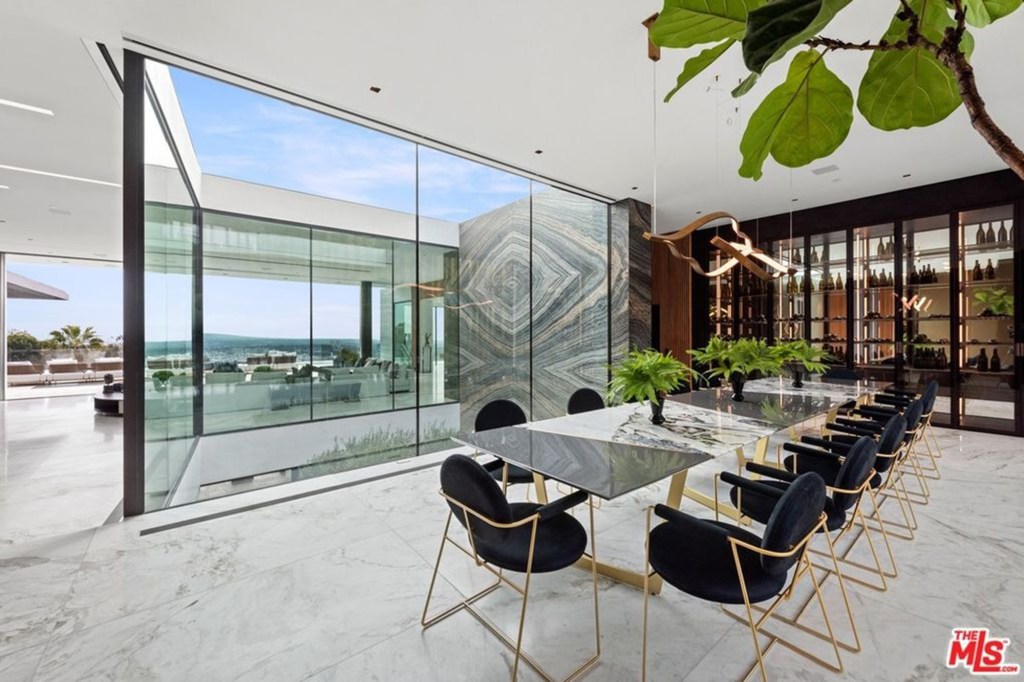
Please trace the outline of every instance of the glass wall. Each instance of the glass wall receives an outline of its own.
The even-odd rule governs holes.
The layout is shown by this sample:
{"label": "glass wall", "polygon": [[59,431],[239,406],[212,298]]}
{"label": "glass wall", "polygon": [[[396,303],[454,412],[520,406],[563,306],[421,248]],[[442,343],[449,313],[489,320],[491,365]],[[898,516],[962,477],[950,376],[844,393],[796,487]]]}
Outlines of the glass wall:
{"label": "glass wall", "polygon": [[[162,146],[164,185],[147,183],[147,274],[147,362],[154,405],[145,416],[153,442],[187,444],[155,468],[151,509],[448,449],[456,432],[472,428],[478,409],[495,398],[513,400],[534,420],[564,414],[568,397],[581,386],[601,390],[607,382],[609,318],[609,221],[607,204],[196,74],[161,65],[166,75],[156,90],[180,155]],[[182,177],[190,177],[196,172],[200,208],[194,213]],[[174,177],[180,182],[173,200],[150,197]]]}
{"label": "glass wall", "polygon": [[194,415],[197,379],[192,340],[196,321],[195,310],[194,251],[198,242],[196,212],[181,169],[177,164],[152,101],[147,98],[145,128],[145,225],[144,330],[145,358],[143,400],[144,406],[144,501],[146,510],[158,509],[170,502],[185,473],[196,443]]}

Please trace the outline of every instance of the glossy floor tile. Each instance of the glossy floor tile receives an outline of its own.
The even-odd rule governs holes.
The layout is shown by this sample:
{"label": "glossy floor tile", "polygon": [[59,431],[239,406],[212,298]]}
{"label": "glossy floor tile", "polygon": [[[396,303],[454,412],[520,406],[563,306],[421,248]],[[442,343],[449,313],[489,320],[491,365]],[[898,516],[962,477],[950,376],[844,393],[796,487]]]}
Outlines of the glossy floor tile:
{"label": "glossy floor tile", "polygon": [[[458,613],[424,632],[418,622],[447,510],[438,495],[436,467],[146,535],[138,531],[246,501],[247,495],[0,549],[0,678],[6,680],[505,680],[511,671],[511,654],[467,613]],[[951,627],[982,625],[1011,640],[1010,661],[1024,657],[1024,581],[1017,570],[1024,560],[1024,529],[1011,520],[1024,472],[1020,439],[940,430],[942,480],[931,481],[931,503],[916,508],[920,526],[916,541],[892,540],[901,575],[884,592],[848,585],[863,652],[844,655],[845,678],[854,680],[967,679],[966,672],[946,670],[944,660]],[[754,662],[749,631],[718,608],[667,588],[651,600],[649,680],[733,680]],[[553,675],[564,675],[585,659],[594,646],[590,573],[573,569],[534,578],[524,645]],[[603,578],[599,582],[602,659],[584,680],[639,679],[642,596],[638,591]],[[602,505],[595,513],[599,557],[628,566],[641,566],[645,506],[663,499],[667,488],[662,483]],[[449,551],[444,558],[432,613],[489,583],[488,577],[465,556]],[[772,680],[841,679],[778,646],[766,659]],[[505,588],[480,601],[480,608],[496,624],[512,630],[520,612],[516,594]],[[853,640],[834,577],[822,586],[831,621],[843,639]],[[709,493],[715,471],[736,466],[732,457],[709,462],[690,472],[689,485]],[[813,604],[802,618],[810,626],[823,624]],[[712,512],[687,499],[683,508],[706,517]],[[851,552],[860,561],[868,556],[862,539]],[[521,680],[540,679],[527,667],[522,667]],[[800,604],[808,593],[805,585],[792,601]],[[888,517],[895,509],[888,501],[882,508]],[[525,486],[511,494],[524,500]],[[587,523],[585,506],[575,514]]]}

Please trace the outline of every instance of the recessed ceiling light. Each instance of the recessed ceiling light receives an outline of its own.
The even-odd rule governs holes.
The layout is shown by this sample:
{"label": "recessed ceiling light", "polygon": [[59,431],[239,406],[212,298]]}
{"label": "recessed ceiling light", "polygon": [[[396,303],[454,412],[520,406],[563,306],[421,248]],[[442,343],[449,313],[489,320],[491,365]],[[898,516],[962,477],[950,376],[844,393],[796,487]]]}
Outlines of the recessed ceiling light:
{"label": "recessed ceiling light", "polygon": [[902,178],[907,178],[911,177],[911,174],[909,173],[903,174]]}
{"label": "recessed ceiling light", "polygon": [[636,190],[638,190],[638,186],[633,186],[631,189],[635,191]]}
{"label": "recessed ceiling light", "polygon": [[377,86],[373,85],[375,86],[370,86],[370,91],[376,94],[381,92],[381,88]]}
{"label": "recessed ceiling light", "polygon": [[543,150],[539,149],[538,149],[533,152],[538,155],[539,155],[543,153]]}
{"label": "recessed ceiling light", "polygon": [[0,219],[0,223],[6,223],[6,220],[4,219]]}
{"label": "recessed ceiling light", "polygon": [[792,197],[791,202],[798,202],[798,198],[793,198]]}
{"label": "recessed ceiling light", "polygon": [[695,212],[697,213],[695,214],[699,215],[703,212],[699,210]]}
{"label": "recessed ceiling light", "polygon": [[31,112],[50,116],[54,116],[54,112],[52,110],[27,104],[19,102],[4,99],[0,99],[0,105],[6,106]]}
{"label": "recessed ceiling light", "polygon": [[57,173],[0,164],[0,169],[31,174],[89,183],[119,188],[121,187],[120,183],[117,183],[94,179],[68,175]]}
{"label": "recessed ceiling light", "polygon": [[5,185],[0,185],[0,190],[8,190],[10,189],[9,186]]}

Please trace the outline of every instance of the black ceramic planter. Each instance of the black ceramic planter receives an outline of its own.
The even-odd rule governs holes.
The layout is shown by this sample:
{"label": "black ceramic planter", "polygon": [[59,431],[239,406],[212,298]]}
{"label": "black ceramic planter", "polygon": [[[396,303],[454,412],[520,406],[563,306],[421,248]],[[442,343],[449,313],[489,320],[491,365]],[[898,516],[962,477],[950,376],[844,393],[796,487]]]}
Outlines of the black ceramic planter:
{"label": "black ceramic planter", "polygon": [[803,387],[804,369],[803,365],[800,363],[790,363],[788,366],[789,371],[793,379],[793,387],[799,388]]}
{"label": "black ceramic planter", "polygon": [[734,374],[730,377],[730,381],[733,391],[732,399],[735,401],[744,401],[743,388],[745,381],[744,375]]}
{"label": "black ceramic planter", "polygon": [[665,399],[662,395],[657,401],[650,401],[652,416],[651,414],[650,421],[656,425],[662,425],[666,420],[663,414],[664,404]]}

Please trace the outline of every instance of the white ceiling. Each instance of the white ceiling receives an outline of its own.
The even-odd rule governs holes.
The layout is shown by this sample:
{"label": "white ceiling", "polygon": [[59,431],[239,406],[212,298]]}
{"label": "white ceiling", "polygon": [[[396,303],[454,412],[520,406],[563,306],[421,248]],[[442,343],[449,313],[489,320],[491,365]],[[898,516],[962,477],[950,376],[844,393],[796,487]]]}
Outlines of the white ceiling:
{"label": "white ceiling", "polygon": [[[652,200],[652,104],[671,87],[687,54],[669,50],[657,68],[657,88],[640,21],[661,7],[657,0],[522,0],[512,3],[451,0],[444,2],[308,0],[300,6],[275,0],[163,1],[113,0],[97,3],[50,0],[7,0],[0,11],[0,97],[54,109],[52,118],[0,107],[0,163],[120,182],[120,108],[81,41],[103,41],[116,53],[125,35],[609,197]],[[900,133],[877,132],[858,118],[844,148],[832,158],[792,172],[769,161],[759,183],[737,177],[738,145],[744,121],[761,96],[782,79],[785,65],[777,64],[747,99],[733,100],[728,92],[744,72],[736,51],[692,83],[668,105],[658,105],[658,229],[672,230],[701,212],[723,208],[745,219],[999,169],[1000,162],[971,128],[962,109],[937,127]],[[116,188],[0,171],[0,219],[0,249],[81,256],[120,255],[120,198]],[[1024,141],[1024,94],[1017,65],[1024,63],[1024,11],[978,33],[974,61],[980,88],[995,119],[1018,141]],[[877,38],[887,24],[894,1],[862,0],[846,9],[828,33],[851,39]],[[829,66],[854,82],[867,65],[864,54],[831,55]],[[836,164],[840,171],[816,177],[810,169]],[[49,211],[52,205],[71,212],[70,216]]]}

